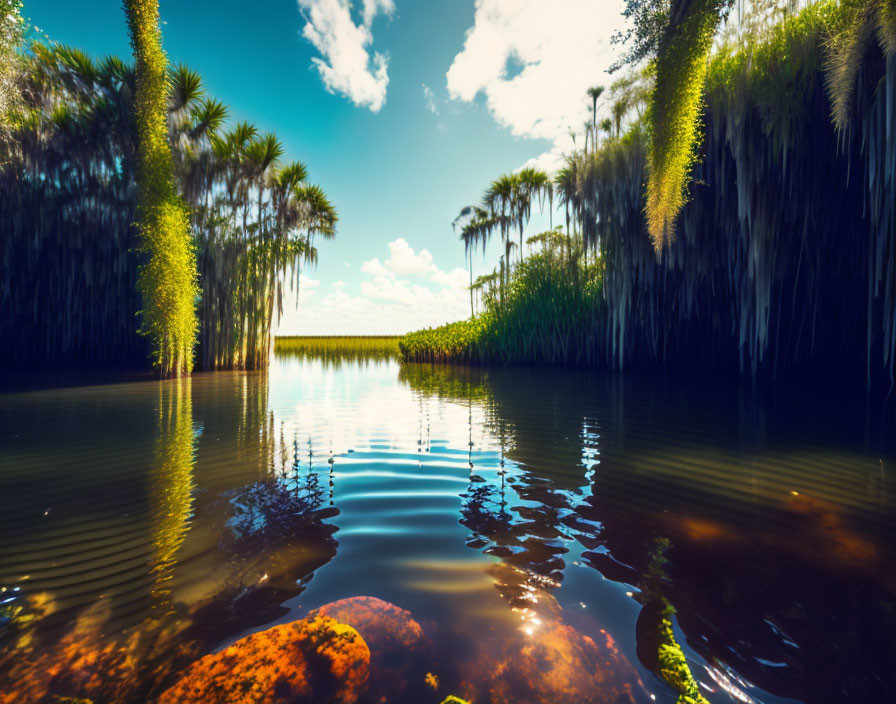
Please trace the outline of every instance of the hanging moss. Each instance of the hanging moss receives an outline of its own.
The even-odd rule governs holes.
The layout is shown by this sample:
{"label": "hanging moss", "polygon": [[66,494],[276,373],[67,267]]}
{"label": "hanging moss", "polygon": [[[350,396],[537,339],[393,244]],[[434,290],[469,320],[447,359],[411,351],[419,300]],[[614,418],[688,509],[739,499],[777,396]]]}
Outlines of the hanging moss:
{"label": "hanging moss", "polygon": [[[570,214],[571,227],[581,229],[587,249],[601,251],[603,304],[595,309],[596,328],[579,357],[587,364],[620,370],[631,366],[685,368],[705,373],[708,368],[767,378],[799,375],[822,376],[887,394],[896,376],[896,78],[894,59],[879,42],[868,46],[856,77],[850,132],[839,132],[830,118],[831,103],[825,82],[830,34],[843,24],[842,9],[835,3],[817,3],[772,29],[762,42],[719,50],[706,69],[703,158],[695,167],[690,199],[680,210],[677,240],[657,253],[644,219],[644,183],[653,134],[638,122],[622,137],[607,139],[596,152],[573,154],[557,178],[558,195]],[[540,363],[552,361],[545,351],[561,344],[560,325],[548,344],[524,361]],[[469,359],[467,353],[446,357]],[[432,345],[450,346],[437,338]],[[487,340],[490,325],[479,337]]]}
{"label": "hanging moss", "polygon": [[5,130],[18,118],[22,100],[17,86],[21,61],[20,49],[23,42],[24,21],[21,15],[22,4],[21,0],[0,0],[0,139],[6,138]]}
{"label": "hanging moss", "polygon": [[198,327],[195,310],[198,291],[196,261],[190,234],[190,224],[186,207],[175,190],[172,156],[168,138],[168,78],[167,59],[162,49],[157,0],[124,0],[135,61],[136,84],[134,110],[138,137],[137,180],[139,191],[137,218],[143,248],[150,256],[139,272],[137,285],[142,297],[141,331],[150,337],[154,365],[162,377],[186,375],[191,371]]}
{"label": "hanging moss", "polygon": [[702,96],[709,55],[724,0],[694,0],[688,3],[680,3],[683,16],[680,20],[673,19],[654,63],[655,85],[649,108],[650,140],[646,205],[648,231],[657,249],[670,242],[674,233],[674,223],[687,198],[689,180],[700,142]]}

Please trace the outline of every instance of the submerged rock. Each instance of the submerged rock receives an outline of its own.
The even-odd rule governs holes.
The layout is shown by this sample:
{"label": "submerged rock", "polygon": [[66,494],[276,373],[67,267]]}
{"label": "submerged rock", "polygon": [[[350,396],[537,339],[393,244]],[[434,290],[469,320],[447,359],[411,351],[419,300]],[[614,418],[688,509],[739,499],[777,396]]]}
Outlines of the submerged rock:
{"label": "submerged rock", "polygon": [[309,616],[323,616],[332,618],[353,628],[358,631],[370,649],[370,675],[368,689],[372,702],[386,698],[390,701],[397,698],[409,698],[412,693],[418,697],[426,697],[427,675],[431,666],[431,650],[422,628],[409,612],[390,603],[373,597],[360,596],[344,599],[328,604],[313,612]]}
{"label": "submerged rock", "polygon": [[627,659],[618,650],[611,636],[602,630],[597,641],[560,622],[547,622],[534,629],[521,646],[509,649],[504,658],[494,669],[491,691],[491,701],[495,704],[514,704],[520,702],[552,704],[580,704],[587,701],[596,704],[634,704],[647,700],[646,693],[637,673]]}
{"label": "submerged rock", "polygon": [[180,681],[159,697],[157,704],[274,704],[301,701],[323,701],[353,704],[360,696],[369,675],[370,652],[366,643],[355,629],[327,616],[315,615],[302,620],[276,626],[241,639],[220,652],[205,656],[187,669]]}

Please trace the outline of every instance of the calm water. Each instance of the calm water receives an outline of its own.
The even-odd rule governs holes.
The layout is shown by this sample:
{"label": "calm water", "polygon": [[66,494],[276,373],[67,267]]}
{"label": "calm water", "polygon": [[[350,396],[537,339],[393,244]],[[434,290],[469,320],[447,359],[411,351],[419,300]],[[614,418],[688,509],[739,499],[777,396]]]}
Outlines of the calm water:
{"label": "calm water", "polygon": [[659,609],[673,605],[675,635],[710,702],[890,701],[896,691],[896,485],[893,416],[871,408],[827,400],[823,389],[770,394],[666,380],[558,371],[484,370],[277,358],[268,374],[220,373],[161,383],[142,380],[6,390],[0,397],[0,542],[0,701],[29,701],[49,680],[57,690],[74,687],[64,671],[87,652],[129,647],[134,656],[122,671],[105,672],[107,700],[138,701],[172,682],[185,649],[193,658],[270,625],[303,617],[309,610],[345,596],[374,595],[411,611],[433,643],[441,686],[434,703],[490,667],[489,656],[509,637],[538,638],[545,619],[559,619],[584,634],[609,633],[657,702],[675,702],[676,694],[655,675]]}

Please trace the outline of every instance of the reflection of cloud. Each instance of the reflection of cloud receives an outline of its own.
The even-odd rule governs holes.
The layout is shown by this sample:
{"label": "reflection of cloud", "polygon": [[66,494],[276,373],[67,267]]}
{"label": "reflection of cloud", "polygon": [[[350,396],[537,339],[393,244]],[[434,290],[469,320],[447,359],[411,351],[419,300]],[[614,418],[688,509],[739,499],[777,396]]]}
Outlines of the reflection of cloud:
{"label": "reflection of cloud", "polygon": [[293,306],[285,306],[284,317],[278,327],[278,334],[398,334],[465,318],[469,315],[468,273],[462,268],[444,271],[436,265],[430,252],[423,248],[418,252],[402,237],[388,243],[389,255],[382,261],[378,256],[364,262],[359,269],[366,277],[359,282],[359,295],[344,291],[344,281],[318,293],[311,305],[302,306],[296,311]]}
{"label": "reflection of cloud", "polygon": [[371,29],[373,21],[380,12],[389,17],[395,12],[394,0],[363,0],[362,24],[357,26],[351,18],[351,0],[297,0],[306,22],[301,34],[321,53],[323,58],[315,57],[311,59],[317,69],[328,92],[343,94],[359,107],[367,107],[377,113],[385,103],[388,81],[388,59],[377,51],[370,57],[369,48],[373,40]]}
{"label": "reflection of cloud", "polygon": [[621,1],[569,0],[477,0],[473,27],[468,30],[463,48],[455,57],[446,77],[450,97],[471,103],[481,92],[494,119],[518,136],[547,139],[553,142],[553,149],[532,162],[551,168],[556,167],[563,152],[571,150],[570,127],[580,134],[590,112],[586,91],[589,86],[611,83],[606,71],[615,58],[609,46],[610,35],[623,26]]}

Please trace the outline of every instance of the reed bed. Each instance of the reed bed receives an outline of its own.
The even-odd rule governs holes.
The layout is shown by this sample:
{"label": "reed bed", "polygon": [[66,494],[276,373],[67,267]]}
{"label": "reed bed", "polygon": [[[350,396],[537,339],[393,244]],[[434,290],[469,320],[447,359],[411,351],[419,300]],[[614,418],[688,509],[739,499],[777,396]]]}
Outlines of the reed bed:
{"label": "reed bed", "polygon": [[398,336],[277,336],[274,340],[274,351],[276,356],[320,360],[332,364],[339,364],[347,362],[386,361],[398,359],[399,353]]}
{"label": "reed bed", "polygon": [[581,250],[545,249],[532,254],[513,270],[508,283],[497,281],[483,296],[484,313],[468,320],[411,333],[401,338],[399,344],[402,360],[409,362],[458,362],[481,363],[582,365],[594,363],[593,353],[597,348],[599,312],[603,305],[602,292],[603,267],[600,261],[585,265]]}

